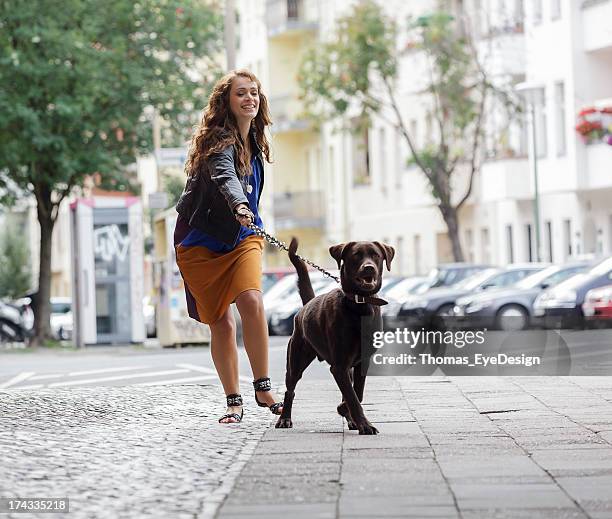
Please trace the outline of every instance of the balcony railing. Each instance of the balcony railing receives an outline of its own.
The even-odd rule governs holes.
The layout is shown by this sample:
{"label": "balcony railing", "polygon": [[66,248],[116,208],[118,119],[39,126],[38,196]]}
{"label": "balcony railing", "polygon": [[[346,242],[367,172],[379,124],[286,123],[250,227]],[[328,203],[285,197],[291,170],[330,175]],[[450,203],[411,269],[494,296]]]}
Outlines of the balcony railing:
{"label": "balcony railing", "polygon": [[267,0],[266,9],[266,23],[269,36],[275,36],[287,31],[298,30],[311,30],[316,29],[317,25],[316,13],[311,8],[313,3],[302,0]]}
{"label": "balcony railing", "polygon": [[281,230],[300,228],[323,228],[325,220],[325,212],[323,194],[321,191],[306,191],[302,192],[290,192],[274,195],[274,216],[276,229]]}
{"label": "balcony railing", "polygon": [[302,115],[302,109],[301,104],[293,94],[284,94],[273,96],[269,99],[270,110],[273,124],[272,131],[276,133],[292,130],[302,130],[307,129],[309,125]]}

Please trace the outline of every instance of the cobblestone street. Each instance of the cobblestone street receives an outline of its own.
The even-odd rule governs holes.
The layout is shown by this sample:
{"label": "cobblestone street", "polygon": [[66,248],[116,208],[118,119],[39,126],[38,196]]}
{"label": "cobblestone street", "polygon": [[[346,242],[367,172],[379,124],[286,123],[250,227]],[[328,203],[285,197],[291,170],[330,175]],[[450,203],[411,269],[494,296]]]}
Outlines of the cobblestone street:
{"label": "cobblestone street", "polygon": [[341,397],[333,381],[308,380],[308,375],[297,387],[292,430],[276,430],[272,416],[255,405],[247,384],[241,388],[246,401],[244,423],[235,427],[216,423],[223,406],[218,388],[199,384],[150,387],[110,387],[0,391],[0,403],[3,413],[0,425],[0,497],[70,497],[70,517],[246,517],[339,518],[411,517],[464,518],[612,518],[612,379],[603,377],[499,377],[435,377],[407,378],[370,377],[366,387],[364,409],[381,434],[372,438],[348,430],[334,410]]}
{"label": "cobblestone street", "polygon": [[[113,388],[105,387],[35,391],[27,390],[0,394],[2,417],[0,424],[0,497],[70,497],[70,517],[212,517],[216,508],[270,421],[272,415],[256,407],[250,393],[243,389],[247,406],[244,426],[218,424],[217,420],[224,410],[224,400],[217,386],[184,385],[180,386]],[[28,514],[14,514],[20,519]],[[56,514],[42,514],[50,518]]]}

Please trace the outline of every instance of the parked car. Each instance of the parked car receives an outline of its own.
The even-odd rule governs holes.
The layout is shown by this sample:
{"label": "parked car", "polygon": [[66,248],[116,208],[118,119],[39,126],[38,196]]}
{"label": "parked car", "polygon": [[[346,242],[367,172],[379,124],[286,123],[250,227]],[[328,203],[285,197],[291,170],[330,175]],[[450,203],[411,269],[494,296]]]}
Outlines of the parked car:
{"label": "parked car", "polygon": [[[296,289],[286,296],[281,303],[277,305],[268,313],[269,322],[269,330],[271,335],[291,335],[293,331],[293,321],[295,316],[303,305],[296,285]],[[333,279],[312,273],[311,274],[311,283],[315,296],[325,293],[340,286]]]}
{"label": "parked car", "polygon": [[52,336],[57,340],[71,340],[73,332],[73,318],[71,298],[63,297],[52,297],[50,301],[51,306],[50,315],[50,324]]}
{"label": "parked car", "polygon": [[33,323],[33,316],[30,305],[29,297],[26,302],[26,299],[13,302],[0,302],[0,343],[26,342],[32,333]]}
{"label": "parked car", "polygon": [[143,314],[146,334],[147,338],[156,337],[157,333],[156,324],[156,308],[154,302],[150,296],[143,296]]}
{"label": "parked car", "polygon": [[451,286],[456,284],[478,272],[492,267],[489,265],[478,265],[466,263],[450,263],[448,264],[442,264],[430,271],[427,276],[427,283],[424,283],[419,289],[419,293],[423,293],[433,288]]}
{"label": "parked car", "polygon": [[473,328],[483,328],[507,330],[524,330],[533,322],[533,304],[537,296],[544,290],[561,282],[577,273],[587,270],[593,263],[584,261],[561,266],[555,265],[529,275],[512,286],[475,294],[470,294],[457,299],[453,314],[458,325]]}
{"label": "parked car", "polygon": [[511,265],[506,268],[489,268],[479,272],[451,287],[441,287],[430,289],[426,293],[409,296],[402,305],[398,313],[398,319],[404,326],[434,328],[444,327],[448,322],[447,318],[453,315],[453,310],[457,299],[464,296],[478,292],[512,285],[527,276],[545,268],[542,264],[531,263],[520,265]]}
{"label": "parked car", "polygon": [[264,294],[281,279],[286,276],[295,273],[295,267],[279,267],[277,268],[269,268],[264,270],[262,274],[262,290]]}
{"label": "parked car", "polygon": [[587,272],[577,274],[561,283],[545,291],[536,298],[533,309],[535,316],[541,318],[542,324],[547,328],[581,328],[586,325],[582,308],[587,292],[593,289],[603,287],[610,284],[612,279],[612,256],[602,261]]}
{"label": "parked car", "polygon": [[608,285],[597,289],[589,290],[585,296],[585,300],[582,306],[583,313],[588,324],[598,327],[608,327],[612,325],[612,285]]}
{"label": "parked car", "polygon": [[397,321],[398,314],[403,302],[411,295],[417,293],[423,287],[429,283],[429,278],[416,276],[405,278],[393,285],[380,294],[383,299],[387,300],[388,304],[381,307],[381,313],[385,328],[392,328],[400,325]]}

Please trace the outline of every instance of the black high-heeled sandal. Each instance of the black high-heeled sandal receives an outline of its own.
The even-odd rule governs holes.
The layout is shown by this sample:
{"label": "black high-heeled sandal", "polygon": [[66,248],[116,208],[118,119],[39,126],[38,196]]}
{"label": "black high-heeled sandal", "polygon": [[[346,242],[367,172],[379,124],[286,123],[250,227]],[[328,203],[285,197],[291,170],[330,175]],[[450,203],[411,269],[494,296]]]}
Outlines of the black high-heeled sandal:
{"label": "black high-heeled sandal", "polygon": [[259,407],[268,407],[272,413],[276,415],[280,415],[283,404],[282,402],[277,402],[270,405],[259,401],[257,395],[257,391],[266,392],[270,391],[272,388],[271,383],[269,377],[264,377],[252,382],[255,390],[255,400]]}
{"label": "black high-heeled sandal", "polygon": [[[242,419],[243,415],[243,409],[241,408],[240,414],[236,413],[226,413],[219,419],[219,423],[240,423]],[[226,396],[227,407],[243,406],[243,402],[241,394],[231,394]],[[232,418],[236,420],[235,422],[223,422],[221,421],[227,418]]]}

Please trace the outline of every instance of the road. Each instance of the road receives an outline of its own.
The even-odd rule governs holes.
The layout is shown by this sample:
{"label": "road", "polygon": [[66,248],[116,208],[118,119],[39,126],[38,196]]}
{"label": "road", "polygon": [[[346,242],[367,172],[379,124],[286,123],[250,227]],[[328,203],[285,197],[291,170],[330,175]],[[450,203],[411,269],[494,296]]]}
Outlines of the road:
{"label": "road", "polygon": [[[219,384],[208,347],[189,347],[178,349],[165,349],[152,347],[118,346],[114,347],[91,347],[83,351],[42,350],[32,351],[0,352],[0,389],[45,389],[90,386],[148,386],[198,383]],[[270,374],[273,384],[283,385],[288,337],[270,337]],[[239,353],[240,363],[241,383],[248,384],[253,380],[245,350],[241,348]],[[325,364],[313,363],[307,373],[309,379],[331,378],[329,371]]]}

